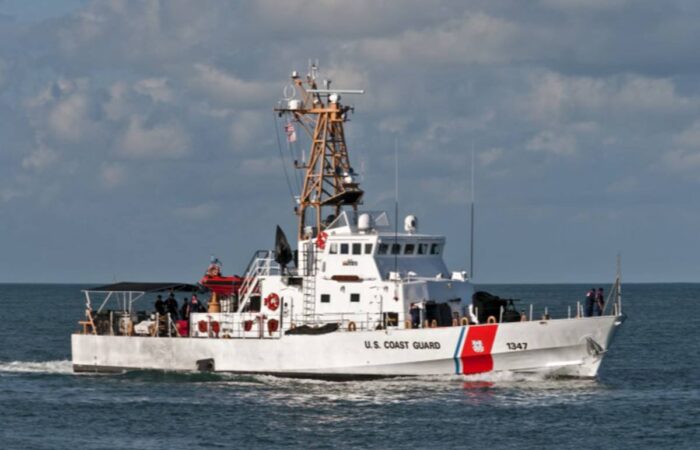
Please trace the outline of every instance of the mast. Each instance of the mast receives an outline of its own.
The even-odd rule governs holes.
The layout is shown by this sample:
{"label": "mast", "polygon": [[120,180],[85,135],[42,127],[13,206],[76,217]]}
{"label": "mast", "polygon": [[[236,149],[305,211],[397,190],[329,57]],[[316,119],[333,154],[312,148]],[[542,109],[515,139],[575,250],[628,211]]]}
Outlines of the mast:
{"label": "mast", "polygon": [[307,78],[301,78],[295,70],[291,76],[293,90],[285,89],[285,98],[275,110],[280,116],[287,115],[291,122],[298,123],[311,139],[311,147],[308,162],[295,162],[296,168],[305,171],[301,192],[295,211],[298,217],[298,240],[310,239],[322,232],[331,221],[324,213],[331,213],[333,218],[338,216],[344,207],[350,207],[356,212],[364,193],[356,180],[356,175],[349,161],[344,129],[344,125],[354,108],[341,104],[341,94],[363,94],[362,90],[343,90],[330,88],[330,80],[324,80],[324,89],[319,89],[316,81],[317,65],[313,64]]}
{"label": "mast", "polygon": [[470,279],[474,279],[474,221],[475,193],[475,181],[474,183],[475,169],[474,146],[472,141],[471,150],[471,188],[470,217],[470,251],[469,274]]}

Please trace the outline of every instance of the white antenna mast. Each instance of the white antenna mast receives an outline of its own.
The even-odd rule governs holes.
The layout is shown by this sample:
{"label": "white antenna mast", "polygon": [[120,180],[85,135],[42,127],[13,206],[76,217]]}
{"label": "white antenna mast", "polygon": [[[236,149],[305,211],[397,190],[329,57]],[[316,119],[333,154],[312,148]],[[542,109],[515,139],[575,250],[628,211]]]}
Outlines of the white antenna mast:
{"label": "white antenna mast", "polygon": [[474,226],[475,204],[475,154],[473,140],[471,146],[471,192],[470,215],[470,258],[469,275],[472,280],[474,279]]}
{"label": "white antenna mast", "polygon": [[[394,154],[395,172],[395,222],[394,245],[398,245],[398,224],[399,220],[398,216],[399,210],[399,172],[398,149],[398,136],[395,136],[395,150]],[[394,300],[398,300],[398,260],[398,253],[392,249],[392,253],[394,253],[394,276],[396,280],[394,296]]]}

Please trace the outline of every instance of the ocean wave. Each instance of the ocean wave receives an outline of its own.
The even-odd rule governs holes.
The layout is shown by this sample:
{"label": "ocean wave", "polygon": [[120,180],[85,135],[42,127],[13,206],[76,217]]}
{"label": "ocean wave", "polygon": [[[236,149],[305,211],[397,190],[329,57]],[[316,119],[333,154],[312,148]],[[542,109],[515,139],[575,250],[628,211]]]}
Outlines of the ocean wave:
{"label": "ocean wave", "polygon": [[72,362],[69,360],[56,360],[54,361],[22,361],[0,362],[0,372],[34,373],[61,374],[73,374]]}

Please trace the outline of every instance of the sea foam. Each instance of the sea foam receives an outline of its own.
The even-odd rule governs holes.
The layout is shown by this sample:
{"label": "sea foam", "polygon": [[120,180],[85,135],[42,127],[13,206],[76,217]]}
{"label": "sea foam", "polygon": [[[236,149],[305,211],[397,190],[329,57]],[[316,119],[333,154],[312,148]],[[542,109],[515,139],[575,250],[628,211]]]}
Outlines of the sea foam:
{"label": "sea foam", "polygon": [[0,362],[0,372],[40,373],[55,374],[73,374],[72,363],[70,360],[56,360],[54,361],[22,361]]}

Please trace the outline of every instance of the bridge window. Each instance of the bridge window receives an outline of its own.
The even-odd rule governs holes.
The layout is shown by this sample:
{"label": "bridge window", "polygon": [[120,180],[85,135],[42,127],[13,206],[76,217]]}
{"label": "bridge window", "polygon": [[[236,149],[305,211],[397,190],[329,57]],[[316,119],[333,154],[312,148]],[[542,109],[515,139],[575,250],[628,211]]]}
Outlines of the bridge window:
{"label": "bridge window", "polygon": [[353,302],[359,302],[360,300],[360,294],[358,293],[351,293],[350,296],[350,301]]}
{"label": "bridge window", "polygon": [[364,247],[364,253],[367,254],[372,254],[373,250],[373,244],[371,243],[366,243]]}
{"label": "bridge window", "polygon": [[424,255],[427,254],[427,244],[423,243],[422,243],[418,245],[418,252],[416,252],[420,255]]}
{"label": "bridge window", "polygon": [[401,250],[401,244],[395,243],[391,245],[391,253],[392,255],[396,255],[400,254]]}
{"label": "bridge window", "polygon": [[340,254],[347,255],[345,254],[349,254],[349,244],[347,243],[341,243],[340,246]]}
{"label": "bridge window", "polygon": [[352,254],[354,255],[358,255],[362,254],[362,244],[360,243],[353,243],[352,246]]}
{"label": "bridge window", "polygon": [[404,254],[408,255],[412,255],[414,253],[415,249],[415,244],[406,244],[404,250]]}
{"label": "bridge window", "polygon": [[329,247],[329,254],[337,254],[338,252],[338,247],[337,243],[331,243]]}
{"label": "bridge window", "polygon": [[321,303],[330,303],[330,294],[321,294]]}
{"label": "bridge window", "polygon": [[436,243],[433,243],[431,246],[431,254],[434,255],[439,255],[440,253],[440,244]]}
{"label": "bridge window", "polygon": [[388,244],[382,243],[378,245],[378,254],[381,255],[386,255],[388,251]]}

